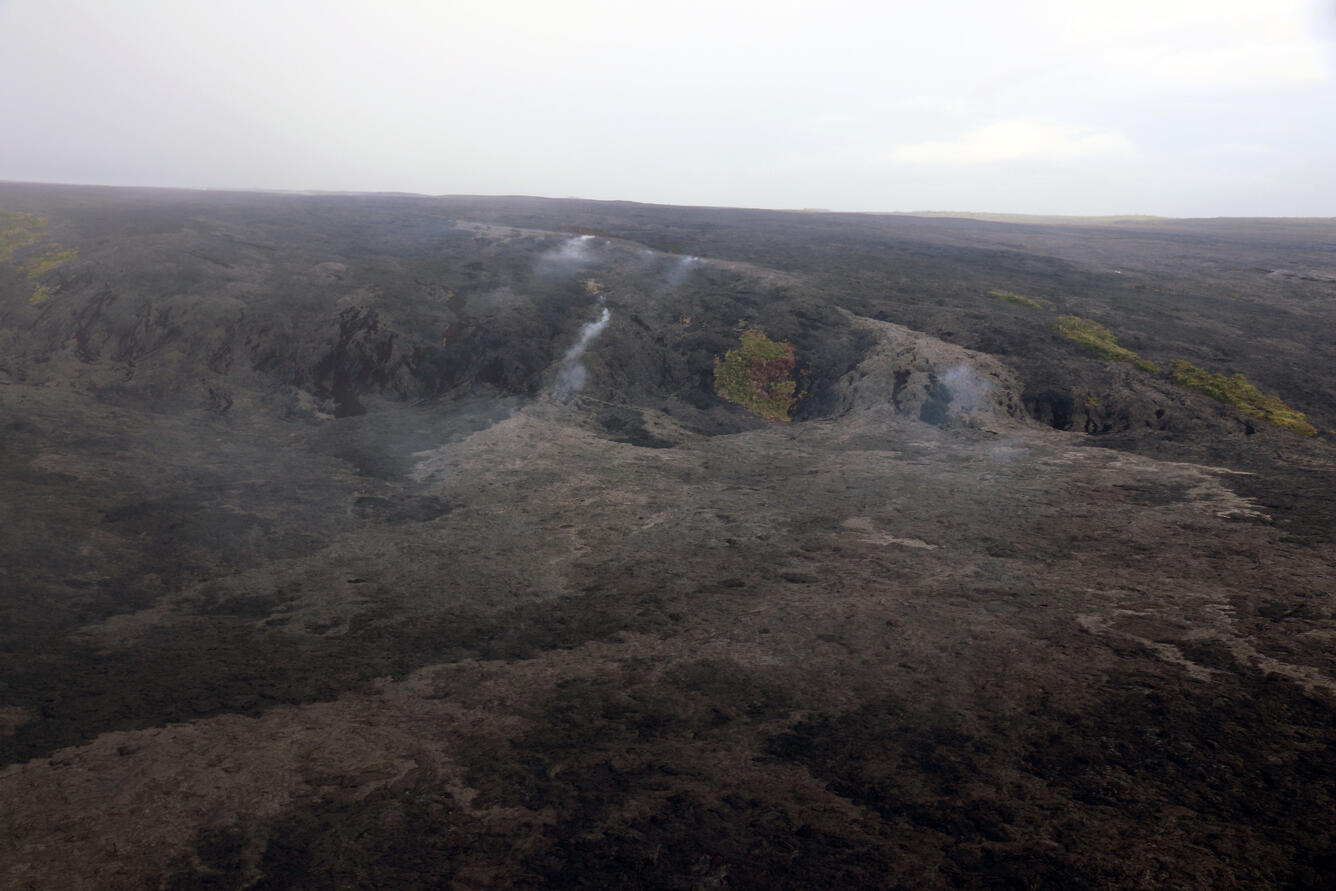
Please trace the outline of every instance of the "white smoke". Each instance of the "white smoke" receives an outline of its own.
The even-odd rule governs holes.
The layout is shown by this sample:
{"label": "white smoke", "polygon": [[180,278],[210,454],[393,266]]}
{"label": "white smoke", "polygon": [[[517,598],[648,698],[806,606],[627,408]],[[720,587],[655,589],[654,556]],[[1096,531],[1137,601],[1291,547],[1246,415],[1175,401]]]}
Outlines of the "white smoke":
{"label": "white smoke", "polygon": [[987,456],[996,463],[1008,463],[1028,456],[1032,450],[1028,448],[997,444],[987,448]]}
{"label": "white smoke", "polygon": [[600,301],[601,313],[598,319],[583,326],[578,339],[565,353],[554,385],[554,396],[560,401],[564,402],[583,389],[587,379],[587,370],[580,360],[590,343],[605,330],[611,319],[610,309]]}
{"label": "white smoke", "polygon": [[940,380],[950,393],[950,412],[959,416],[973,413],[987,408],[993,386],[992,382],[979,376],[970,365],[963,363],[948,369],[942,376]]}
{"label": "white smoke", "polygon": [[699,257],[687,255],[680,258],[669,268],[666,277],[667,286],[674,287],[681,285],[701,261]]}
{"label": "white smoke", "polygon": [[579,235],[568,239],[558,246],[543,253],[537,261],[537,271],[541,274],[558,277],[572,275],[596,261],[592,250],[594,235]]}

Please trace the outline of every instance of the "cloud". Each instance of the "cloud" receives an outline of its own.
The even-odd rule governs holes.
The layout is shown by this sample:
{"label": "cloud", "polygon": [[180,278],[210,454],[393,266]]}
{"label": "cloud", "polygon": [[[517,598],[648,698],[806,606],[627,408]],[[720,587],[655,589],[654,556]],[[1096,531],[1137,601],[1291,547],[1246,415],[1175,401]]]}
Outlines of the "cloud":
{"label": "cloud", "polygon": [[1196,91],[1220,91],[1254,93],[1318,85],[1329,82],[1330,74],[1319,44],[1303,40],[1275,41],[1250,44],[1223,42],[1212,45],[1191,46],[1183,42],[1166,41],[1121,49],[1117,54],[1108,53],[1090,58],[1090,65],[1110,79],[1120,78],[1129,86],[1140,85]]}
{"label": "cloud", "polygon": [[909,113],[921,113],[948,116],[968,114],[971,109],[969,103],[958,97],[950,97],[935,95],[917,95],[903,98],[892,102],[886,106],[889,111]]}
{"label": "cloud", "polygon": [[1265,4],[1249,0],[1179,0],[1168,5],[1161,0],[1124,0],[1118,4],[1077,5],[1064,15],[1061,43],[1069,49],[1077,67],[1125,87],[1258,93],[1319,85],[1331,82],[1330,49],[1318,32],[1312,0],[1271,0]]}
{"label": "cloud", "polygon": [[1226,159],[1253,160],[1279,160],[1285,158],[1285,153],[1273,146],[1261,143],[1249,142],[1225,142],[1216,144],[1206,145],[1199,150],[1200,154],[1211,157]]}
{"label": "cloud", "polygon": [[888,160],[901,163],[965,166],[1024,161],[1054,163],[1095,160],[1124,160],[1138,157],[1139,153],[1134,144],[1123,134],[1114,130],[1098,130],[1086,127],[1018,120],[996,122],[964,134],[954,140],[928,141],[898,146],[887,155]]}

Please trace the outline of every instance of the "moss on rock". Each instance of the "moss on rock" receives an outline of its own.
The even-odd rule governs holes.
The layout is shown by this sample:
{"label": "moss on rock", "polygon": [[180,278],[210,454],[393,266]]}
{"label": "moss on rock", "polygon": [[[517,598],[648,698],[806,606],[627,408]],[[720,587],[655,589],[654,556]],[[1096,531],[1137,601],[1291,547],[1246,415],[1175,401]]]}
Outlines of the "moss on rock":
{"label": "moss on rock", "polygon": [[25,267],[27,276],[31,279],[36,279],[77,257],[77,248],[51,250],[26,262]]}
{"label": "moss on rock", "polygon": [[1000,289],[994,289],[987,291],[988,295],[1007,303],[1028,308],[1039,309],[1053,308],[1051,303]]}
{"label": "moss on rock", "polygon": [[1138,369],[1152,373],[1159,371],[1159,366],[1149,360],[1144,359],[1133,351],[1119,345],[1116,338],[1110,330],[1092,320],[1073,315],[1060,315],[1056,327],[1057,332],[1096,352],[1107,359],[1132,363]]}
{"label": "moss on rock", "polygon": [[1230,375],[1209,372],[1182,359],[1172,362],[1173,380],[1177,385],[1203,394],[1232,406],[1242,413],[1306,436],[1316,435],[1317,431],[1304,414],[1286,405],[1278,396],[1262,392],[1241,373]]}

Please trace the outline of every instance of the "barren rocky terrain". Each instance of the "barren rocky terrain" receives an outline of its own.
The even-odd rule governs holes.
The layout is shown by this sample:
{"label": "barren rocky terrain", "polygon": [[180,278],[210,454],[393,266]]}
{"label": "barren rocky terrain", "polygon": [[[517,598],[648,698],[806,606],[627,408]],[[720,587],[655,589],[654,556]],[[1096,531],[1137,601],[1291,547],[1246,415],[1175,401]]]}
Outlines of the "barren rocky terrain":
{"label": "barren rocky terrain", "polygon": [[[1315,220],[996,221],[961,218],[766,212],[541,199],[176,192],[0,183],[0,886],[8,888],[1329,888],[1336,872],[1336,222]],[[770,423],[716,392],[715,368],[749,330],[793,347],[793,420]],[[1311,437],[1184,386],[1173,362],[1246,379],[1306,418]],[[1118,361],[1058,331],[1059,317],[1087,319],[1143,362]]]}

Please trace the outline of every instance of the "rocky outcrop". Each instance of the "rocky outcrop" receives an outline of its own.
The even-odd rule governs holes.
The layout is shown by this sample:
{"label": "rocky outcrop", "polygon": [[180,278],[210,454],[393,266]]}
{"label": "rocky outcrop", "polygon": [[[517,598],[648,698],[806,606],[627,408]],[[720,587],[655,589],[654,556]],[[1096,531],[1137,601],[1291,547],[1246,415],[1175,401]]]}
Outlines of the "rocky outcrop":
{"label": "rocky outcrop", "polygon": [[963,348],[895,324],[850,315],[851,322],[876,334],[877,341],[865,359],[836,385],[840,408],[833,414],[858,413],[885,414],[911,418],[939,427],[1014,424],[1027,417],[1015,374],[997,358]]}

